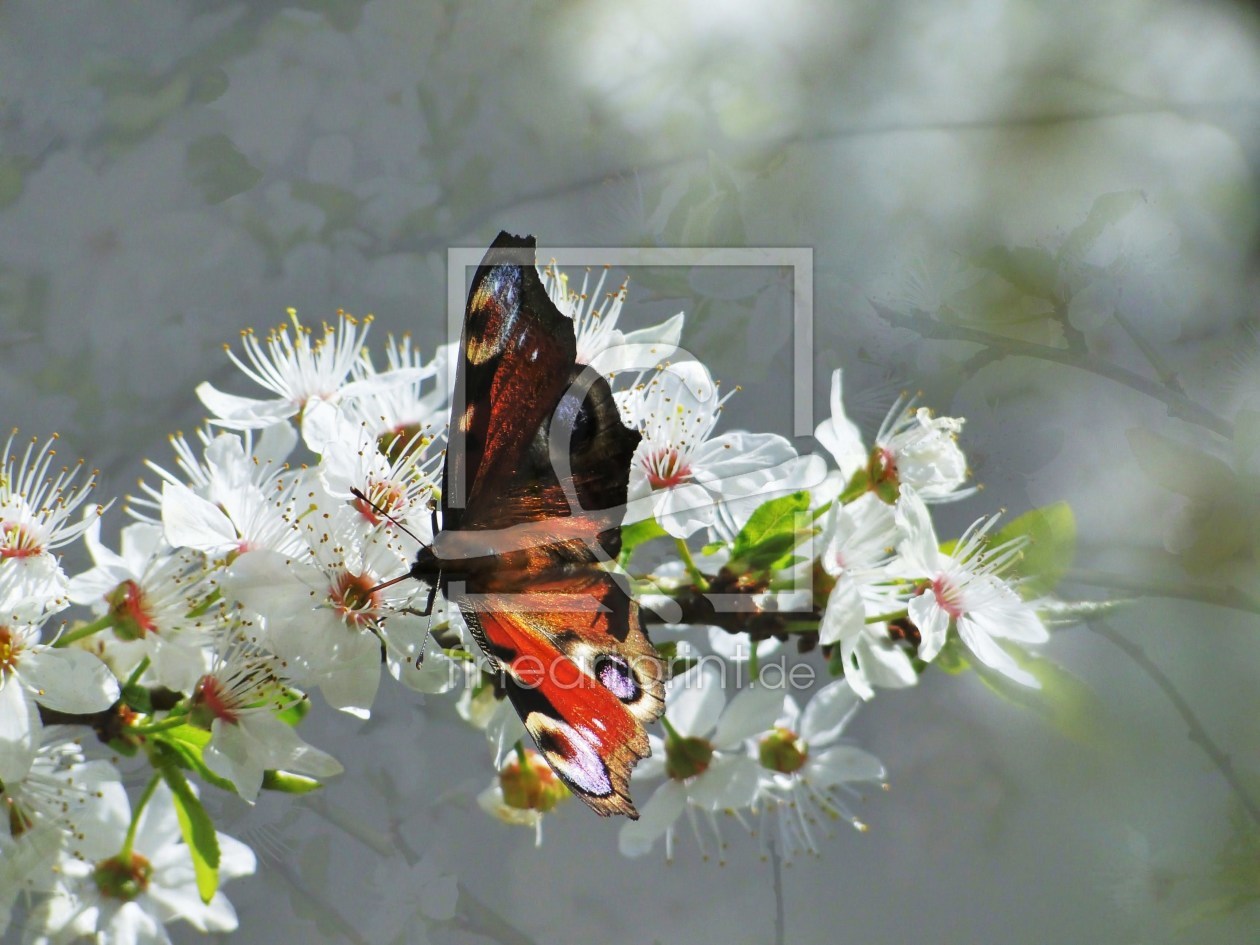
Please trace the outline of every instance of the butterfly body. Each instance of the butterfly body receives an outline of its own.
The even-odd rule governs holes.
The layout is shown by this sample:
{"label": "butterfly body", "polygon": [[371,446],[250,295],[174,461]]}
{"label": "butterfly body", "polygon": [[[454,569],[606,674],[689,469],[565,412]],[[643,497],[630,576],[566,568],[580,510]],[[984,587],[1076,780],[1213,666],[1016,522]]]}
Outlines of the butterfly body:
{"label": "butterfly body", "polygon": [[599,813],[638,816],[628,792],[630,768],[650,752],[644,727],[663,712],[663,665],[639,623],[638,607],[611,566],[618,556],[630,464],[641,435],[622,424],[607,380],[577,361],[573,324],[549,300],[533,262],[534,240],[503,234],[494,242],[475,275],[469,295],[456,379],[440,506],[441,525],[431,546],[421,550],[409,572],[456,603],[543,756],[577,796]]}

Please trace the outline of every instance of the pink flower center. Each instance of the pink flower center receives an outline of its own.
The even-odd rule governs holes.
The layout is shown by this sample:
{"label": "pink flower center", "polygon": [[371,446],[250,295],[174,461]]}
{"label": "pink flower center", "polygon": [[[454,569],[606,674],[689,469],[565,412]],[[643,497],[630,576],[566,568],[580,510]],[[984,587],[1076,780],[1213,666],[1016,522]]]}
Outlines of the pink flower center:
{"label": "pink flower center", "polygon": [[158,627],[149,609],[144,590],[133,580],[128,580],[121,583],[105,597],[114,621],[115,633],[121,638],[127,640],[142,639],[150,633],[157,632]]}
{"label": "pink flower center", "polygon": [[2,522],[0,526],[0,558],[25,558],[39,556],[44,550],[42,544],[36,535],[19,523],[15,522]]}
{"label": "pink flower center", "polygon": [[650,454],[646,459],[644,464],[649,484],[653,490],[669,488],[680,484],[692,478],[690,468],[677,450],[671,447],[667,447]]}
{"label": "pink flower center", "polygon": [[394,483],[370,483],[365,493],[370,502],[355,497],[354,506],[361,516],[374,526],[384,520],[378,509],[393,515],[403,507],[403,490]]}
{"label": "pink flower center", "polygon": [[939,606],[952,618],[959,618],[965,611],[958,587],[945,577],[939,577],[932,581],[931,588]]}
{"label": "pink flower center", "polygon": [[200,710],[213,719],[219,719],[231,724],[236,724],[240,716],[236,706],[232,700],[229,693],[225,691],[222,682],[213,676],[207,674],[198,682],[193,698],[194,710]]}
{"label": "pink flower center", "polygon": [[363,575],[357,575],[341,571],[330,593],[330,602],[346,624],[357,630],[373,622],[379,606],[379,595],[371,590],[378,583]]}

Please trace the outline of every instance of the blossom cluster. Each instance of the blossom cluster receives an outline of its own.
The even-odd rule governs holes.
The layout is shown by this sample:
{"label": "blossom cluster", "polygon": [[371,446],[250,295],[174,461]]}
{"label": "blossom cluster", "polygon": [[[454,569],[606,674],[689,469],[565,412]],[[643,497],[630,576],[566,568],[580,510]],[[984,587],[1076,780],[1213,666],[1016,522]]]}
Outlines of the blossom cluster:
{"label": "blossom cluster", "polygon": [[[0,478],[0,790],[8,816],[0,827],[0,933],[20,908],[29,942],[95,936],[118,942],[166,942],[166,924],[182,920],[205,932],[233,930],[237,917],[218,885],[256,867],[248,847],[216,831],[198,796],[205,790],[230,791],[252,804],[263,789],[302,794],[343,770],[335,758],[298,734],[314,695],[339,711],[368,717],[384,673],[418,692],[436,694],[463,687],[456,708],[488,740],[495,770],[480,800],[486,811],[536,830],[568,792],[527,741],[523,727],[483,662],[457,608],[439,598],[422,611],[417,581],[392,582],[433,537],[456,347],[445,345],[427,359],[407,339],[389,341],[382,366],[365,347],[370,322],[344,314],[315,333],[291,312],[288,323],[229,356],[264,395],[240,397],[202,383],[196,391],[212,418],[194,439],[172,437],[173,461],[152,464],[115,550],[100,538],[102,507],[90,502],[92,479],[77,468],[56,469],[52,445],[6,443]],[[616,328],[626,290],[576,289],[551,266],[542,275],[554,303],[575,322],[578,358],[610,379],[623,421],[642,435],[631,469],[620,565],[633,577],[654,641],[672,671],[661,728],[632,782],[647,803],[619,834],[622,853],[640,855],[659,841],[671,856],[683,816],[703,849],[721,839],[719,812],[776,843],[783,855],[816,850],[830,820],[864,826],[847,804],[861,786],[884,782],[880,760],[842,739],[851,716],[881,688],[911,686],[943,651],[1027,686],[1038,685],[1017,648],[1048,638],[1027,589],[1012,571],[1027,540],[982,518],[956,542],[940,544],[929,507],[970,495],[958,434],[963,422],[899,401],[870,445],[844,412],[840,371],[832,377],[830,415],[815,432],[824,452],[804,456],[778,434],[717,430],[725,397],[704,365],[679,351],[683,316],[631,333]],[[58,549],[82,540],[95,566],[66,575]],[[785,664],[793,636],[801,653],[793,665],[835,677],[811,688]],[[766,673],[775,654],[783,658],[776,684]],[[655,564],[636,571],[654,547]]]}

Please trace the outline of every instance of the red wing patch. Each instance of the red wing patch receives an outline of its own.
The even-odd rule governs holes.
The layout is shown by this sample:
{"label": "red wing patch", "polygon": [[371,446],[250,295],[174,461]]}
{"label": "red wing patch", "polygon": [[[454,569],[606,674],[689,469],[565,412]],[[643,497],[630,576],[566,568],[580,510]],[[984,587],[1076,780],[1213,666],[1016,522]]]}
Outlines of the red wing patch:
{"label": "red wing patch", "polygon": [[542,754],[576,795],[603,816],[616,813],[638,818],[628,793],[630,769],[650,752],[644,726],[659,717],[664,709],[662,664],[638,624],[637,606],[627,598],[609,574],[595,572],[604,580],[595,582],[584,575],[567,582],[542,582],[519,595],[483,594],[464,601],[465,614],[480,633],[482,645],[503,671],[508,695]]}

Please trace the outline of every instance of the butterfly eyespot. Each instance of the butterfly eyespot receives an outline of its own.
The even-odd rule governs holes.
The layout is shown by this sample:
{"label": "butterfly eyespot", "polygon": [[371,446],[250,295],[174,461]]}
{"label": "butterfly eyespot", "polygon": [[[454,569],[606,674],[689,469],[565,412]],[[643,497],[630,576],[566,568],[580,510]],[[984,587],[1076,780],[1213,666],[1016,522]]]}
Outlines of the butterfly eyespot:
{"label": "butterfly eyespot", "polygon": [[602,654],[595,660],[595,671],[598,681],[623,703],[636,701],[641,693],[641,689],[629,664],[623,657],[613,654]]}
{"label": "butterfly eyespot", "polygon": [[613,788],[608,768],[595,747],[583,738],[580,733],[567,723],[535,711],[526,718],[526,727],[549,762],[569,784],[587,795],[601,797],[612,793]]}

